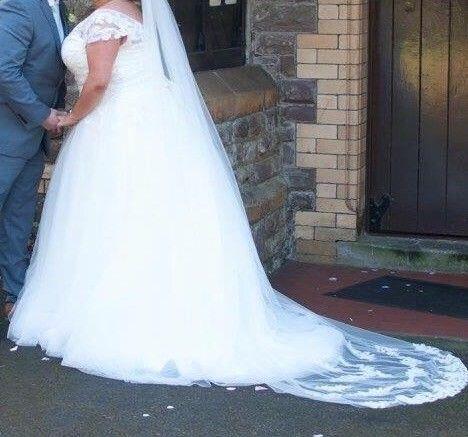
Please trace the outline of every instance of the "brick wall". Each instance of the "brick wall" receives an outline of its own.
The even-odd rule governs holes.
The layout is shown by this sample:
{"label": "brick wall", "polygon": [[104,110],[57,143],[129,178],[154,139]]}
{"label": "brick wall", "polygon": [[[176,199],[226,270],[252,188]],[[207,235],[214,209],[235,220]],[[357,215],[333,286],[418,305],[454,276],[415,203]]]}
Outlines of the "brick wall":
{"label": "brick wall", "polygon": [[297,77],[317,81],[317,105],[316,118],[314,123],[297,123],[296,162],[298,168],[316,170],[316,203],[313,211],[303,210],[296,212],[294,217],[298,259],[315,262],[334,262],[336,258],[336,241],[355,241],[362,219],[364,205],[367,86],[367,0],[318,0],[318,21],[317,32],[301,33],[297,38]]}
{"label": "brick wall", "polygon": [[[298,123],[315,123],[316,116],[317,79],[312,77],[297,77],[297,41],[299,35],[316,33],[318,27],[317,0],[248,0],[249,43],[248,50],[248,59],[250,63],[261,65],[275,80],[280,91],[278,135],[281,150],[283,175],[288,184],[288,213],[288,231],[292,241],[294,237],[294,211],[315,210],[315,182],[316,170],[311,167],[297,167],[296,162],[296,127]],[[293,256],[294,244],[291,244],[291,256]]]}

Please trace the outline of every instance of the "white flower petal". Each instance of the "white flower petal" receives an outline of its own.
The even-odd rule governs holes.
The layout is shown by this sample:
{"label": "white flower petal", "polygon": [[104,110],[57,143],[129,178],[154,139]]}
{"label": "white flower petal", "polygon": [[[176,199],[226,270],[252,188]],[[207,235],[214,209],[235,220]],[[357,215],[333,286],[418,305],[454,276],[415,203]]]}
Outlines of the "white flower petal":
{"label": "white flower petal", "polygon": [[10,352],[16,352],[18,350],[18,346],[17,345],[13,347],[10,349]]}

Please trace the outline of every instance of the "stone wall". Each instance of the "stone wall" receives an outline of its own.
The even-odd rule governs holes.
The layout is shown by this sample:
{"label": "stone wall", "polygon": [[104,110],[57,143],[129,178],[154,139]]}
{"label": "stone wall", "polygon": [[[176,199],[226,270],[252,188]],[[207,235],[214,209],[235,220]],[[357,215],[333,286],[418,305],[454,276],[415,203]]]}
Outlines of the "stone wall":
{"label": "stone wall", "polygon": [[315,210],[299,210],[295,216],[296,234],[298,238],[297,249],[299,259],[306,261],[332,263],[337,262],[337,246],[340,241],[352,241],[356,239],[363,220],[365,200],[365,174],[367,103],[367,46],[368,0],[318,0],[318,31],[299,35],[297,42],[297,67],[298,77],[308,80],[317,80],[317,112],[315,122],[297,124],[297,167],[316,171],[317,194]]}
{"label": "stone wall", "polygon": [[[286,204],[287,198],[287,190],[281,170],[281,157],[277,134],[278,109],[277,104],[278,95],[276,86],[271,78],[260,67],[247,67],[199,73],[197,79],[202,92],[216,122],[228,155],[235,171],[244,201],[254,237],[261,259],[266,269],[270,272],[278,268],[287,257],[291,249],[292,238],[289,230]],[[43,179],[40,185],[40,199],[36,223],[39,219],[42,204],[53,167],[53,157],[47,164]],[[75,98],[72,86],[69,99]],[[61,145],[56,142],[55,149]]]}
{"label": "stone wall", "polygon": [[317,0],[250,0],[248,13],[249,21],[249,38],[248,58],[250,63],[260,65],[273,76],[280,90],[279,113],[279,137],[284,175],[289,187],[289,218],[291,239],[294,234],[293,215],[295,211],[311,211],[315,209],[316,173],[314,168],[297,167],[296,149],[299,140],[300,147],[307,147],[307,141],[297,139],[296,132],[298,123],[316,123],[316,113],[317,81],[314,77],[297,77],[297,41],[299,36],[305,33],[316,33],[318,24],[317,9]]}
{"label": "stone wall", "polygon": [[276,80],[280,88],[279,127],[284,173],[289,185],[289,202],[296,243],[295,257],[303,261],[333,263],[339,261],[337,249],[339,242],[356,240],[363,220],[365,200],[367,93],[367,44],[368,0],[249,0],[250,39],[249,56],[250,62],[262,65]]}

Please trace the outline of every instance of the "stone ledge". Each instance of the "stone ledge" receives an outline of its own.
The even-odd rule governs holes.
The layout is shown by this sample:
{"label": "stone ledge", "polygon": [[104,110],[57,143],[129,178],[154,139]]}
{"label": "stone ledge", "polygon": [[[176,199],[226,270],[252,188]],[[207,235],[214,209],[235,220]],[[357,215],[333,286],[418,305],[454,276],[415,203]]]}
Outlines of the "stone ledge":
{"label": "stone ledge", "polygon": [[196,78],[200,89],[214,119],[217,123],[245,116],[253,113],[260,112],[277,104],[278,100],[278,92],[277,87],[273,79],[260,66],[245,66],[241,67],[207,71],[196,73]]}

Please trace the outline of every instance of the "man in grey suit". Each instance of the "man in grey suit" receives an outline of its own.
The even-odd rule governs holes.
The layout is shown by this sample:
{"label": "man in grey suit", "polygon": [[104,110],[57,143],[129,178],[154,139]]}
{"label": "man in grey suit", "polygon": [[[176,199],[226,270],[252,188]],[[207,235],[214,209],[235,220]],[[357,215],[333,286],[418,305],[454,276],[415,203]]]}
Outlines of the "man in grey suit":
{"label": "man in grey suit", "polygon": [[64,7],[59,0],[0,0],[0,269],[6,300],[3,310],[5,316],[9,314],[23,285],[29,259],[27,244],[31,232],[37,196],[37,189],[44,167],[44,157],[49,151],[49,133],[58,134],[58,112],[55,108],[63,107],[65,69],[60,56],[61,44],[68,31]]}

